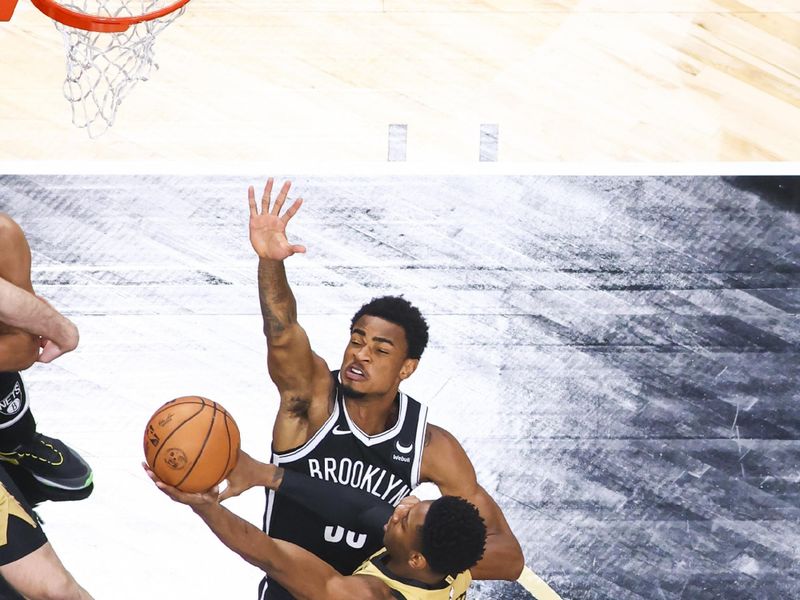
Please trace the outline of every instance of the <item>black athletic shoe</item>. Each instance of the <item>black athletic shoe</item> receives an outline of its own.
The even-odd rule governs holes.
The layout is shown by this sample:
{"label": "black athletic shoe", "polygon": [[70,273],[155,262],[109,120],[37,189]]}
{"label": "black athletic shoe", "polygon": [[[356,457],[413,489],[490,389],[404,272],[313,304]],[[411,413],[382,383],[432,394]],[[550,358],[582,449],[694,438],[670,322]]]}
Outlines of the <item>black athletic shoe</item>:
{"label": "black athletic shoe", "polygon": [[[0,461],[0,466],[12,479],[30,506],[34,507],[46,501],[62,502],[67,501],[80,501],[90,496],[94,488],[93,482],[84,488],[77,490],[66,490],[45,485],[36,480],[30,472],[20,465],[14,465],[8,462]],[[0,600],[6,599],[0,592]],[[36,518],[42,523],[41,518]]]}
{"label": "black athletic shoe", "polygon": [[91,468],[79,455],[60,440],[36,433],[30,441],[22,444],[13,451],[9,452],[0,452],[0,460],[22,467],[32,475],[36,482],[45,487],[69,492],[83,490],[92,485],[93,475]]}

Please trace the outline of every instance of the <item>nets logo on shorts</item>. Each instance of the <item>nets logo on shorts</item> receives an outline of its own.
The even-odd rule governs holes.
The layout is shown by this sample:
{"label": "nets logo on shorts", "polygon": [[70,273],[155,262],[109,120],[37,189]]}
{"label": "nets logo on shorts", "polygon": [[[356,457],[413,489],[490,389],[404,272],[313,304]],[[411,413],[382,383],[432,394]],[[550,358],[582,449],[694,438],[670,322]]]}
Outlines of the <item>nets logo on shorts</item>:
{"label": "nets logo on shorts", "polygon": [[16,381],[11,392],[0,401],[0,414],[8,416],[13,416],[17,414],[22,406],[23,402],[22,397],[22,390],[20,382]]}

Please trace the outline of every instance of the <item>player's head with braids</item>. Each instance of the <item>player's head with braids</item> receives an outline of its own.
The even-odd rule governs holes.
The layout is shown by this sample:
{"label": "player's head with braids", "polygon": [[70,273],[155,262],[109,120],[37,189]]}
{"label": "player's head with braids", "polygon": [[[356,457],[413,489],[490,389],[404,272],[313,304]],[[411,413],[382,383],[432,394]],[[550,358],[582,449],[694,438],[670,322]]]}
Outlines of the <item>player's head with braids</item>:
{"label": "player's head with braids", "polygon": [[487,532],[485,524],[476,507],[466,500],[455,496],[444,496],[431,503],[424,521],[421,534],[421,551],[431,570],[437,573],[454,577],[458,574],[474,566],[482,557],[484,552]]}
{"label": "player's head with braids", "polygon": [[351,321],[351,330],[362,316],[373,316],[398,325],[404,330],[408,347],[408,359],[420,359],[428,341],[428,324],[418,309],[404,298],[399,296],[384,296],[376,298],[365,304],[356,312]]}

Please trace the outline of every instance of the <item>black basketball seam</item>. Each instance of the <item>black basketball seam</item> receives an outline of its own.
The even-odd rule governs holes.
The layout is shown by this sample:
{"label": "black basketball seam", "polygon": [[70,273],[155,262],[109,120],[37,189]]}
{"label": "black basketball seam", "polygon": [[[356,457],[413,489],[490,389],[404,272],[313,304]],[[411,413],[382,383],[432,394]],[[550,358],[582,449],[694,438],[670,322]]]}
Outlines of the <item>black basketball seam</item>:
{"label": "black basketball seam", "polygon": [[217,407],[216,402],[210,400],[213,411],[210,425],[208,429],[204,440],[191,466],[181,480],[175,484],[175,488],[179,486],[189,477],[203,453],[208,440],[210,437],[213,428],[217,413]]}
{"label": "black basketball seam", "polygon": [[220,481],[227,475],[228,466],[230,462],[231,456],[231,439],[230,430],[228,424],[228,420],[229,416],[227,412],[222,409],[223,414],[224,418],[223,421],[227,437],[227,456],[226,461],[223,466],[223,471],[221,476]]}
{"label": "black basketball seam", "polygon": [[[174,431],[184,424],[185,422],[202,412],[202,407],[206,405],[202,398],[198,397],[201,401],[193,400],[188,400],[177,404],[173,404],[177,399],[170,401],[156,411],[151,417],[148,423],[150,423],[159,415],[165,411],[177,406],[185,404],[195,404],[201,406],[200,410],[189,417],[179,424],[167,437],[164,441],[170,437]],[[153,459],[155,465],[155,458],[160,451],[160,447]]]}
{"label": "black basketball seam", "polygon": [[[180,404],[200,404],[200,409],[195,413],[188,417],[174,428],[164,439],[153,457],[153,470],[156,466],[158,457],[162,449],[166,447],[166,443],[176,432],[181,427],[187,422],[195,417],[202,412],[205,405],[206,405],[204,401],[199,403],[194,401],[182,403]],[[151,417],[150,421],[152,421],[154,417],[163,411],[159,410]]]}
{"label": "black basketball seam", "polygon": [[176,401],[174,400],[167,403],[156,411],[152,416],[150,420],[152,421],[152,419],[166,410],[170,409],[174,406],[177,406],[185,404],[195,404],[204,405],[203,401],[199,402],[195,400],[189,400],[182,402],[178,404],[171,404]]}

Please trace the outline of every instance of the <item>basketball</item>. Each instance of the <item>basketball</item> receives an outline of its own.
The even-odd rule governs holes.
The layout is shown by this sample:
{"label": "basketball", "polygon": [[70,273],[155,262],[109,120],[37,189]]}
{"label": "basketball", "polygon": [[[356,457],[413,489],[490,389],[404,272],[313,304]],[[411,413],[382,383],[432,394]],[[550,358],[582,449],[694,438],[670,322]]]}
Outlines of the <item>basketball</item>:
{"label": "basketball", "polygon": [[218,403],[198,396],[187,396],[170,401],[159,408],[149,420],[144,433],[144,451],[147,464],[163,482],[185,492],[200,492],[210,489],[223,481],[236,464],[240,445],[240,434],[237,426],[230,414]]}

